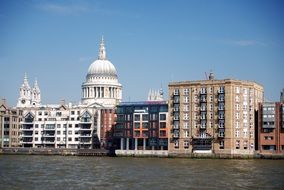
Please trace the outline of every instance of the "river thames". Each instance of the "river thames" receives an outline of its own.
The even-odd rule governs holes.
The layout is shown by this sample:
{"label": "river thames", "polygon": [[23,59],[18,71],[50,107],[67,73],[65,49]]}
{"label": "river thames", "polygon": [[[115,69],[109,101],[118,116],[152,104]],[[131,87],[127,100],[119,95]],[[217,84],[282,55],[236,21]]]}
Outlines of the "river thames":
{"label": "river thames", "polygon": [[164,189],[262,189],[284,189],[284,160],[254,160],[206,159],[140,158],[97,157],[54,156],[36,156],[14,155],[0,155],[0,190],[11,189]]}

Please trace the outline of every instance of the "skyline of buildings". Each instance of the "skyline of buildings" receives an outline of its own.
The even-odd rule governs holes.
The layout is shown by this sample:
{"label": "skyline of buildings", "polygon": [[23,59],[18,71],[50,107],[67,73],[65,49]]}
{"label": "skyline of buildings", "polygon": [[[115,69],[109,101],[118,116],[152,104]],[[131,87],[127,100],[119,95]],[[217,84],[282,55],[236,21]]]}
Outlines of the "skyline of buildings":
{"label": "skyline of buildings", "polygon": [[[150,89],[147,101],[129,102],[122,102],[122,86],[118,80],[118,76],[115,66],[107,59],[104,39],[102,38],[99,48],[97,60],[90,64],[85,81],[82,85],[81,101],[76,104],[67,103],[63,100],[58,104],[49,104],[45,105],[41,103],[41,91],[36,79],[31,89],[26,73],[22,84],[19,89],[19,95],[17,107],[8,107],[5,101],[0,104],[0,137],[1,147],[57,148],[78,149],[116,149],[117,154],[128,155],[190,155],[195,153],[206,154],[237,155],[254,155],[257,150],[263,153],[269,152],[282,154],[284,150],[284,110],[283,103],[268,103],[264,101],[264,90],[262,85],[252,81],[228,79],[215,79],[214,73],[210,72],[207,80],[200,80],[169,82],[168,87],[169,99],[164,100],[164,93],[162,89],[157,91]],[[283,97],[283,92],[280,92],[280,102]]]}

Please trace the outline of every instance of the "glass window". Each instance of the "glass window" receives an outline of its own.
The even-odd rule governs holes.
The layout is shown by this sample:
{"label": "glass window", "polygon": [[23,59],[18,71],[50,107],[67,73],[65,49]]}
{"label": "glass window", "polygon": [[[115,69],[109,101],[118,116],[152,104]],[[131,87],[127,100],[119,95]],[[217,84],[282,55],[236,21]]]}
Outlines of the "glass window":
{"label": "glass window", "polygon": [[149,115],[147,114],[143,114],[142,117],[143,122],[144,121],[148,121],[149,119]]}
{"label": "glass window", "polygon": [[160,128],[164,129],[165,127],[166,129],[166,122],[160,122]]}
{"label": "glass window", "polygon": [[166,120],[166,114],[160,114],[160,120]]}
{"label": "glass window", "polygon": [[138,115],[136,114],[134,118],[135,118],[135,121],[140,121],[140,115]]}

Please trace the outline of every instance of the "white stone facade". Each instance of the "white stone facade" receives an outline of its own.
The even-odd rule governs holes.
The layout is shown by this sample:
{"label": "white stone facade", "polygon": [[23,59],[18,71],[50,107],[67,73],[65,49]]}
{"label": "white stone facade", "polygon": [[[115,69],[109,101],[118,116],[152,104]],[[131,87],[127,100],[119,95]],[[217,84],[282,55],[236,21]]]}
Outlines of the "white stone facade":
{"label": "white stone facade", "polygon": [[40,88],[39,88],[37,80],[36,79],[33,88],[31,88],[28,81],[27,75],[25,72],[24,81],[21,87],[20,88],[20,96],[18,100],[17,107],[36,107],[40,106],[41,102],[41,95]]}
{"label": "white stone facade", "polygon": [[107,60],[105,47],[103,38],[100,46],[98,60],[94,61],[90,66],[88,70],[88,73],[86,77],[86,81],[82,85],[82,104],[86,105],[90,105],[96,103],[103,105],[104,107],[108,107],[112,108],[116,106],[122,99],[122,85],[118,81],[117,72],[113,64],[108,60]]}
{"label": "white stone facade", "polygon": [[[112,109],[122,100],[122,86],[118,81],[117,73],[113,64],[107,60],[103,38],[102,40],[99,52],[99,58],[90,65],[86,79],[82,86],[82,102],[77,105],[67,104],[63,103],[55,105],[42,105],[40,90],[37,81],[35,81],[34,87],[30,88],[26,74],[25,73],[24,81],[20,89],[20,95],[17,106],[18,109],[22,110],[23,119],[20,123],[20,145],[23,147],[39,147],[62,148],[98,148],[105,142],[101,142],[101,130],[105,130],[101,120],[101,109]],[[111,118],[108,118],[109,123],[113,122]]]}

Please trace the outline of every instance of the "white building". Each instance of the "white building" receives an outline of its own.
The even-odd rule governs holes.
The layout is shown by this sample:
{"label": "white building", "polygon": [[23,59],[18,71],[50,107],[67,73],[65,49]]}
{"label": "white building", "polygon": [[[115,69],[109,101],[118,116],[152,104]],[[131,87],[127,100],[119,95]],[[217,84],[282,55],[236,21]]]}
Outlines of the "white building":
{"label": "white building", "polygon": [[102,39],[99,50],[99,54],[98,59],[91,64],[88,70],[88,73],[86,77],[86,81],[82,85],[82,104],[86,105],[90,105],[94,103],[100,104],[106,107],[113,107],[122,100],[122,85],[118,81],[117,72],[113,64],[107,59],[106,55],[106,51],[103,38]]}
{"label": "white building", "polygon": [[36,107],[40,106],[41,102],[41,95],[37,80],[36,79],[33,88],[30,88],[30,86],[28,80],[27,75],[25,72],[24,81],[21,87],[20,88],[20,96],[18,100],[17,107]]}
{"label": "white building", "polygon": [[110,123],[114,122],[113,116],[107,119],[107,126],[105,126],[105,113],[104,115],[104,121],[101,121],[101,116],[102,110],[111,110],[122,100],[122,86],[118,81],[117,73],[114,66],[106,57],[106,52],[103,38],[100,46],[98,59],[90,65],[85,81],[82,86],[82,96],[81,100],[82,102],[77,105],[67,104],[64,101],[57,105],[41,105],[40,94],[40,90],[36,80],[33,88],[31,89],[28,83],[27,76],[25,75],[23,84],[20,89],[20,96],[18,102],[17,107],[22,110],[23,116],[23,120],[21,121],[20,138],[20,144],[24,147],[41,147],[64,148],[97,148],[107,143],[101,141],[102,135],[106,134],[106,130],[110,129]]}

